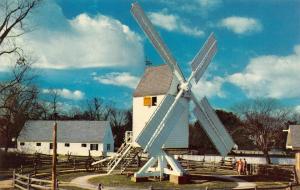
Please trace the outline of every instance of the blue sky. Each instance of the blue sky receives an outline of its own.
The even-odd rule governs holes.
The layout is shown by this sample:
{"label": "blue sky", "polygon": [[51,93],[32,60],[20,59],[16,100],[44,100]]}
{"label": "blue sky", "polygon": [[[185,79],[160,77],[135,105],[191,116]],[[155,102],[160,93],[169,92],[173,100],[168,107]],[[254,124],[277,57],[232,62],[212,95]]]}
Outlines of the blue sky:
{"label": "blue sky", "polygon": [[[194,90],[200,97],[206,95],[215,108],[229,109],[235,104],[248,98],[267,97],[279,99],[283,104],[294,108],[300,112],[300,91],[299,87],[300,71],[300,1],[294,0],[289,1],[277,0],[260,1],[256,0],[249,1],[195,0],[186,1],[182,0],[169,1],[165,0],[142,0],[138,1],[154,24],[179,64],[185,76],[190,76],[190,62],[201,47],[210,33],[214,32],[218,41],[218,51],[216,55],[205,74]],[[119,107],[130,107],[132,102],[132,93],[143,73],[145,67],[144,60],[146,56],[156,65],[162,64],[162,61],[137,24],[130,13],[131,1],[127,0],[112,0],[108,1],[100,0],[54,0],[44,2],[28,19],[29,24],[34,26],[35,30],[23,36],[18,41],[35,61],[33,67],[38,76],[37,82],[43,94],[47,95],[50,89],[58,89],[60,96],[60,100],[65,106],[79,105],[87,99],[94,97],[100,97],[107,101],[113,101]],[[1,59],[0,70],[2,78],[8,77],[9,59]]]}

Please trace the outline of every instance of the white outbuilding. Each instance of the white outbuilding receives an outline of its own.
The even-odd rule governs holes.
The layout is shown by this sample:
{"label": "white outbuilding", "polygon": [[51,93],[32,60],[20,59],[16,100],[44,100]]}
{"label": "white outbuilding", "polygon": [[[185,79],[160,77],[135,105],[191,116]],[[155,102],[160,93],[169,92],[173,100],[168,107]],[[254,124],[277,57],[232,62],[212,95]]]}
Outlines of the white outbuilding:
{"label": "white outbuilding", "polygon": [[[61,155],[71,154],[72,155],[84,156],[88,156],[90,151],[91,156],[98,156],[105,155],[109,152],[114,152],[114,141],[109,121],[57,121],[57,153]],[[38,121],[30,121],[26,122],[18,137],[17,142],[17,147],[18,151],[28,154],[39,153],[51,155],[53,150],[52,133],[54,121],[36,120]]]}

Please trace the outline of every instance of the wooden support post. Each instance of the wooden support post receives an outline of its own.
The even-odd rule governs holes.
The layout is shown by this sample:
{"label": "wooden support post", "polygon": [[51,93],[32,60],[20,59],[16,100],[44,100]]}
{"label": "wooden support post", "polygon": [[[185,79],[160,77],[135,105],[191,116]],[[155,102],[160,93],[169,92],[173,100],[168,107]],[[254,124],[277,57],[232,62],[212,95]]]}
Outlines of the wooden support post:
{"label": "wooden support post", "polygon": [[56,186],[56,181],[57,183],[56,176],[56,167],[57,157],[56,159],[57,155],[57,122],[55,121],[53,128],[53,147],[52,164],[52,190],[56,190],[57,189]]}

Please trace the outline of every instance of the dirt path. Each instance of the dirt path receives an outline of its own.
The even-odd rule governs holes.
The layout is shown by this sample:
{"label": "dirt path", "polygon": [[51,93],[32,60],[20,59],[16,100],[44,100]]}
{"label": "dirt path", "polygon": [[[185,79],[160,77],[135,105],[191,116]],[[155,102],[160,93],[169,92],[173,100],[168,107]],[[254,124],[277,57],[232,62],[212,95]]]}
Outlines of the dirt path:
{"label": "dirt path", "polygon": [[[73,179],[69,184],[70,186],[74,186],[84,188],[90,190],[96,190],[99,188],[96,185],[90,184],[88,180],[95,177],[104,176],[108,174],[93,174],[95,175],[90,175],[78,177]],[[104,187],[103,190],[120,190],[118,189],[127,190],[136,190],[141,188],[133,188],[115,187]]]}
{"label": "dirt path", "polygon": [[[106,174],[93,174],[95,175],[90,175],[78,177],[73,179],[69,184],[69,185],[84,188],[90,190],[97,190],[97,186],[89,183],[89,179],[96,177],[108,175]],[[253,188],[255,187],[255,183],[248,182],[244,180],[230,176],[215,175],[214,177],[234,182],[238,183],[236,184],[238,185],[234,188],[232,189],[240,189]],[[120,189],[127,190],[136,190],[141,188],[127,187],[129,188],[119,187],[105,187],[102,189],[107,190],[116,190]]]}
{"label": "dirt path", "polygon": [[8,189],[13,188],[12,184],[12,180],[10,179],[8,180],[0,180],[0,189]]}

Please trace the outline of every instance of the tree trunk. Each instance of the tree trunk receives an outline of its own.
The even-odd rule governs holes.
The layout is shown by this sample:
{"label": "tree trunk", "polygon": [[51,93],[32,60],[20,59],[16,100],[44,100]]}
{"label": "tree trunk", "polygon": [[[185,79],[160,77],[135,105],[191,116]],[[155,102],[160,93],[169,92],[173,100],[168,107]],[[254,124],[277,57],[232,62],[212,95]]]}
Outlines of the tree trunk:
{"label": "tree trunk", "polygon": [[271,164],[271,160],[267,150],[264,150],[263,153],[266,160],[267,165],[268,164]]}
{"label": "tree trunk", "polygon": [[6,129],[5,133],[6,131],[5,142],[5,153],[9,152],[8,151],[8,149],[10,142],[10,137],[8,129],[9,131],[9,129],[7,125],[6,124]]}

